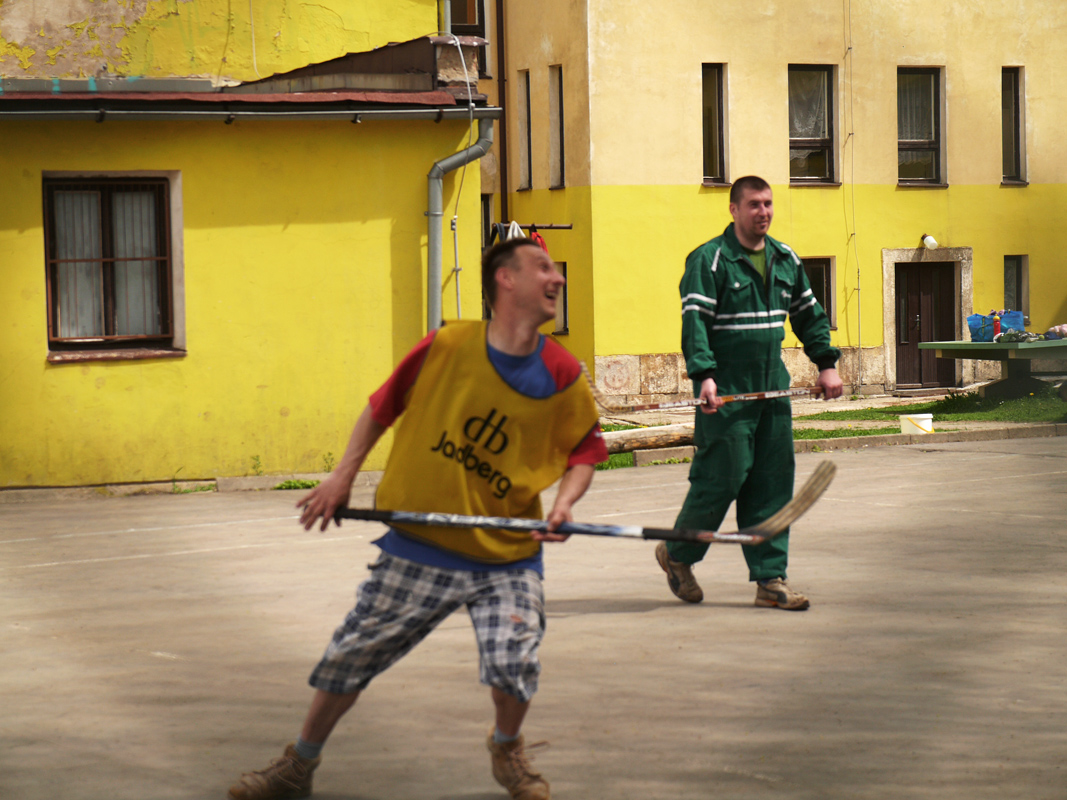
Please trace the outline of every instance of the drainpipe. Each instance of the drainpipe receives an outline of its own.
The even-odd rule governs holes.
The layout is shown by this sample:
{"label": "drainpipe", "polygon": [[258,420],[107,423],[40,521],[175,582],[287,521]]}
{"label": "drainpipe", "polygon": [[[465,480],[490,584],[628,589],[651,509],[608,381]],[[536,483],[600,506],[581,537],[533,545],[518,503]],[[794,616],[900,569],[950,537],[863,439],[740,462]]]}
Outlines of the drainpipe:
{"label": "drainpipe", "polygon": [[427,314],[427,332],[439,328],[442,320],[442,260],[443,178],[445,174],[479,159],[487,153],[494,141],[493,119],[481,118],[478,122],[478,141],[464,150],[449,156],[435,163],[428,174],[428,257]]}

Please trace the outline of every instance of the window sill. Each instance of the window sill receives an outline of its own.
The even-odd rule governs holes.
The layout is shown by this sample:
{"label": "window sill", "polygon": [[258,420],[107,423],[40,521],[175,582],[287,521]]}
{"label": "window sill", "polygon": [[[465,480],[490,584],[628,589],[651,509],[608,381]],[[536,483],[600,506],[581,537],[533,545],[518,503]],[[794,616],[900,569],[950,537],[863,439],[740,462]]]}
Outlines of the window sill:
{"label": "window sill", "polygon": [[553,185],[549,186],[550,191],[551,190],[561,190],[566,188],[566,184],[556,184],[558,185]]}
{"label": "window sill", "polygon": [[521,186],[517,187],[515,191],[520,192],[532,191],[532,185]]}
{"label": "window sill", "polygon": [[1003,179],[1000,185],[1003,187],[1011,187],[1015,188],[1022,187],[1027,187],[1029,184],[1029,182],[1025,180],[1021,180]]}
{"label": "window sill", "polygon": [[718,188],[728,187],[732,185],[729,181],[709,178],[703,178],[702,182],[702,186],[707,187],[720,187]]}
{"label": "window sill", "polygon": [[898,188],[921,188],[944,189],[948,188],[950,184],[944,183],[918,181],[898,181]]}
{"label": "window sill", "polygon": [[821,188],[839,188],[843,185],[839,182],[833,181],[814,181],[798,180],[790,179],[790,188],[814,187]]}
{"label": "window sill", "polygon": [[48,353],[47,359],[48,363],[79,363],[99,361],[115,361],[184,358],[188,352],[183,350],[143,348],[131,349],[69,351],[52,351]]}

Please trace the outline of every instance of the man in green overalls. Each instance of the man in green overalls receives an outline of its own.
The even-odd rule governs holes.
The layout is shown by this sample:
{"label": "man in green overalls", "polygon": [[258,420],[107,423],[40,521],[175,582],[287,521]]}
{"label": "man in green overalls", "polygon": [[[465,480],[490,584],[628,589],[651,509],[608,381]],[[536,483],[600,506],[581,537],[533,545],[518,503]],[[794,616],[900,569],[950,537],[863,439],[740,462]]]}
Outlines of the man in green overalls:
{"label": "man in green overalls", "polygon": [[[791,248],[767,235],[773,216],[772,189],[761,177],[745,176],[732,185],[729,208],[734,221],[723,233],[689,254],[680,287],[682,303],[682,349],[695,394],[706,401],[696,414],[694,443],[697,449],[690,472],[690,488],[675,527],[717,530],[735,499],[738,527],[754,525],[773,515],[793,497],[794,461],[791,406],[788,397],[724,405],[718,395],[787,389],[791,380],[780,355],[786,317],[804,347],[805,354],[817,365],[824,399],[840,397],[843,385],[835,367],[841,351],[831,345],[828,317],[814,297],[801,261]],[[760,545],[743,547],[751,579],[757,583],[756,605],[794,610],[808,609],[810,601],[787,584],[788,531]],[[674,594],[686,602],[699,603],[704,597],[690,567],[705,556],[707,544],[671,542],[657,545],[656,556]]]}

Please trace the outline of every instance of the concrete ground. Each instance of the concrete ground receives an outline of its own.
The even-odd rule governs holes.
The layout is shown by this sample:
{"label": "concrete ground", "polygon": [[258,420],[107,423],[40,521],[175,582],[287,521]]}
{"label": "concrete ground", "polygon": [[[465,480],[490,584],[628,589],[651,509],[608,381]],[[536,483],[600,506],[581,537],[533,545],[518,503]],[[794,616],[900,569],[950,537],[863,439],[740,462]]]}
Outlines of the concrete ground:
{"label": "concrete ground", "polygon": [[[791,582],[813,599],[809,612],[756,609],[740,551],[718,544],[697,570],[707,600],[686,606],[671,596],[647,542],[577,536],[547,552],[547,630],[541,687],[525,726],[528,737],[552,742],[536,759],[559,800],[714,798],[1064,800],[1067,792],[1067,439],[1060,437],[886,447],[797,456],[799,482],[825,457],[839,465],[838,477],[822,501],[793,528]],[[49,495],[0,506],[0,796],[6,800],[145,800],[221,798],[240,772],[265,766],[296,735],[310,695],[305,677],[351,602],[381,527],[364,522],[307,534],[294,521],[295,492],[242,492],[69,500]],[[507,797],[491,778],[483,740],[492,718],[488,691],[477,683],[477,655],[466,615],[457,614],[371,687],[332,737],[315,782],[320,800],[487,800]],[[600,472],[578,511],[580,520],[670,526],[687,488],[685,464]],[[360,487],[353,503],[369,503],[371,488]]]}

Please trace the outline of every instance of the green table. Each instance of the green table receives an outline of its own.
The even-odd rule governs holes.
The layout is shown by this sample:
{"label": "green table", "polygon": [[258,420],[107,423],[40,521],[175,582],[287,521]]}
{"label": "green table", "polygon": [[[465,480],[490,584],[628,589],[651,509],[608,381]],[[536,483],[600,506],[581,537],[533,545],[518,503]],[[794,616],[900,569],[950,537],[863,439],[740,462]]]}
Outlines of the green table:
{"label": "green table", "polygon": [[980,396],[1007,399],[1021,397],[1046,388],[1048,384],[1031,376],[1030,362],[1034,359],[1067,359],[1067,340],[1048,340],[1048,341],[1000,343],[984,342],[923,342],[918,344],[919,349],[934,350],[937,358],[988,360],[1001,361],[1005,366],[1002,379],[979,388]]}

